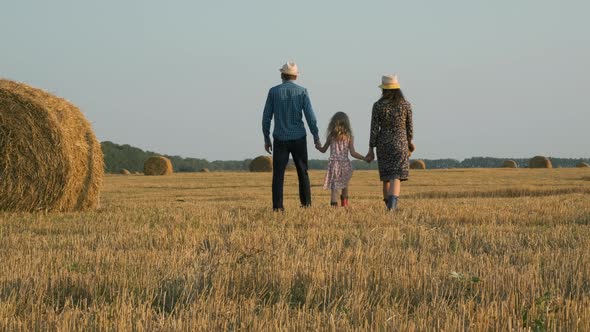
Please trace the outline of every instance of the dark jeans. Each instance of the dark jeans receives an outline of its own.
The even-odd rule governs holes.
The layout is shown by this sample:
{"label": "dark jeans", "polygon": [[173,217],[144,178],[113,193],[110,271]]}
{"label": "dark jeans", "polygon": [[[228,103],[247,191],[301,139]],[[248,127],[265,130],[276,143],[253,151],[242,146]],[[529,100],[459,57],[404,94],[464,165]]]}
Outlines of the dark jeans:
{"label": "dark jeans", "polygon": [[289,159],[289,154],[291,154],[296,168],[299,182],[299,193],[301,206],[306,207],[311,205],[311,195],[310,182],[308,172],[308,159],[306,137],[300,139],[285,141],[275,140],[273,147],[273,172],[272,191],[273,209],[283,209],[283,198],[284,176]]}

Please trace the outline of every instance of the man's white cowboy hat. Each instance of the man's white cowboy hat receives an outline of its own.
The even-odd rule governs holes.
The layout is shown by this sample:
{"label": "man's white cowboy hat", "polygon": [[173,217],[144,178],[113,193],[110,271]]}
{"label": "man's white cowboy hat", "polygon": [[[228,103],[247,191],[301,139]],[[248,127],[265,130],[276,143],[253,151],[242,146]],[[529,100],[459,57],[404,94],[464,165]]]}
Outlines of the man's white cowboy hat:
{"label": "man's white cowboy hat", "polygon": [[284,74],[293,75],[297,76],[299,74],[298,72],[298,68],[296,63],[291,61],[287,61],[279,70],[280,72]]}
{"label": "man's white cowboy hat", "polygon": [[382,77],[382,83],[379,87],[382,89],[400,89],[400,85],[398,81],[397,75],[385,75],[383,76]]}

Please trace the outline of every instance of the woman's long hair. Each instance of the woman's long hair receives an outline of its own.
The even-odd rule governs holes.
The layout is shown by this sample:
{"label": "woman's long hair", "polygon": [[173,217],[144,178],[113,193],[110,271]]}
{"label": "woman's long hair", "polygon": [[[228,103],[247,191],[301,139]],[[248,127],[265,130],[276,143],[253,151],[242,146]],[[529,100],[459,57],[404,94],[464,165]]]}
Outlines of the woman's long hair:
{"label": "woman's long hair", "polygon": [[382,96],[380,100],[387,101],[388,101],[395,105],[398,105],[405,101],[405,98],[401,90],[402,89],[382,89]]}
{"label": "woman's long hair", "polygon": [[352,136],[352,131],[349,118],[346,113],[342,112],[338,112],[334,114],[329,123],[327,131],[327,140],[338,141],[346,139],[350,139]]}

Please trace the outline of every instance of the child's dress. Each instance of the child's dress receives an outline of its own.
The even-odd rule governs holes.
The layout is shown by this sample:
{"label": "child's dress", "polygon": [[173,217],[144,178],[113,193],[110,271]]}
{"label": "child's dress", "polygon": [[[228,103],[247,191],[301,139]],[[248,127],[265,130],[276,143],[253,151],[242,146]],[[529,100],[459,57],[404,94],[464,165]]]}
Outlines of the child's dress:
{"label": "child's dress", "polygon": [[335,141],[335,140],[330,143],[330,155],[327,172],[325,178],[324,185],[324,189],[337,190],[348,187],[348,184],[352,176],[353,171],[351,162],[349,159],[349,147],[350,139],[343,139],[345,140]]}

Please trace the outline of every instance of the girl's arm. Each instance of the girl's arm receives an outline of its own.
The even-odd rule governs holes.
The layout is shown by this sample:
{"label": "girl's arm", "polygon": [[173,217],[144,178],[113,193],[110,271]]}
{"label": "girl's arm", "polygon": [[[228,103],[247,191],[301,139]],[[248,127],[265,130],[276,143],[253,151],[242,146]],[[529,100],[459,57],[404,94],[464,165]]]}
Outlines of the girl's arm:
{"label": "girl's arm", "polygon": [[330,139],[328,138],[325,143],[324,146],[323,146],[317,149],[324,154],[327,150],[330,144]]}
{"label": "girl's arm", "polygon": [[367,160],[366,157],[356,152],[354,146],[354,141],[353,137],[351,137],[349,143],[349,149],[351,156],[352,156],[357,159],[365,161]]}

